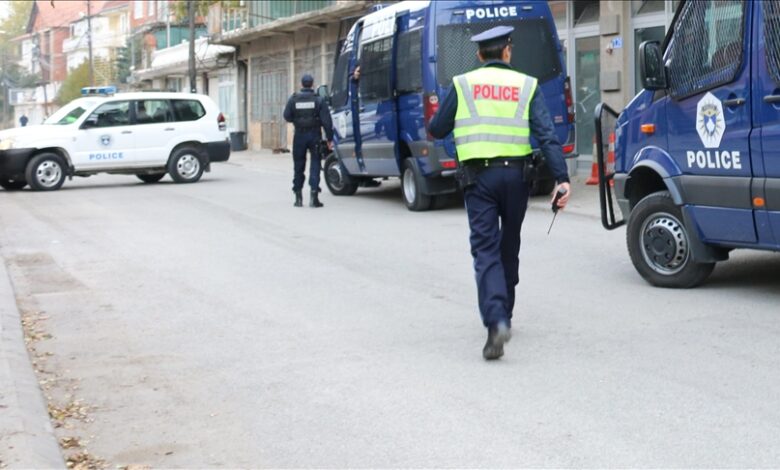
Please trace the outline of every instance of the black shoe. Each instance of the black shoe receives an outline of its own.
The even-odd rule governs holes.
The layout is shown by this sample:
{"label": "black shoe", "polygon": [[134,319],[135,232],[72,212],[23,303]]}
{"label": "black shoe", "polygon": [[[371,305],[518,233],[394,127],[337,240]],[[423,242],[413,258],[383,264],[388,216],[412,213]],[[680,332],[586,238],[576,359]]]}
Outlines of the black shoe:
{"label": "black shoe", "polygon": [[319,201],[318,196],[318,191],[311,191],[310,207],[317,208],[325,206]]}
{"label": "black shoe", "polygon": [[511,332],[507,324],[503,322],[488,328],[488,336],[487,341],[483,349],[483,357],[487,360],[494,360],[499,358],[504,355],[503,345],[511,339]]}
{"label": "black shoe", "polygon": [[294,207],[302,207],[303,205],[302,192],[300,191],[295,191],[295,198]]}

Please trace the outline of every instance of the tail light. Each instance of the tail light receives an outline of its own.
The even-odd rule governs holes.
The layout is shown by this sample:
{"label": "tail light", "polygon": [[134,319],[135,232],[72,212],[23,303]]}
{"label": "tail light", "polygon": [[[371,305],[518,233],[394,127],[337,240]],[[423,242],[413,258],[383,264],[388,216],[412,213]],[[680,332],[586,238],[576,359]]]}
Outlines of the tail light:
{"label": "tail light", "polygon": [[218,126],[218,127],[220,131],[225,131],[226,129],[226,119],[224,115],[220,112],[217,118]]}
{"label": "tail light", "polygon": [[[431,120],[438,110],[439,108],[439,101],[438,97],[435,93],[424,95],[424,123],[427,130]],[[427,135],[429,140],[434,140],[433,136],[429,132]]]}
{"label": "tail light", "polygon": [[565,103],[567,108],[568,120],[569,123],[575,123],[575,116],[574,105],[572,96],[571,83],[571,79],[567,76],[564,83],[564,91]]}

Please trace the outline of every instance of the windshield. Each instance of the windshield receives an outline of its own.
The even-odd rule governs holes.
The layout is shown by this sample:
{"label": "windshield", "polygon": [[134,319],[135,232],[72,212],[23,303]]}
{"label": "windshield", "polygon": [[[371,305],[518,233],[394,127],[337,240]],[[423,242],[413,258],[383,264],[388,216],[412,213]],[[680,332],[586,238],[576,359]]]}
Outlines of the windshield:
{"label": "windshield", "polygon": [[531,19],[500,22],[489,22],[443,25],[438,28],[437,74],[439,83],[445,87],[450,85],[453,77],[477,68],[480,64],[476,56],[477,44],[470,42],[470,37],[500,25],[513,26],[512,41],[512,54],[511,65],[517,70],[538,79],[540,83],[549,80],[560,74],[561,68],[554,35],[545,19]]}
{"label": "windshield", "polygon": [[85,99],[81,98],[73,101],[61,108],[44,121],[44,124],[51,125],[65,125],[73,123],[89,109],[91,109],[98,100],[94,99]]}

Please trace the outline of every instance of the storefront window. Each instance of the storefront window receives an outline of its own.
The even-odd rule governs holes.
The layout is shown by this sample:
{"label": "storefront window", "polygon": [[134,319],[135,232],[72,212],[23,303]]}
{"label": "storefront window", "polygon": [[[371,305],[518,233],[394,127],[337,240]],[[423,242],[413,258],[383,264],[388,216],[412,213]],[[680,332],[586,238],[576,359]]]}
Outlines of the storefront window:
{"label": "storefront window", "polygon": [[601,101],[599,82],[600,69],[599,64],[600,50],[599,46],[600,40],[599,36],[581,38],[575,39],[575,59],[576,93],[575,97],[576,107],[577,151],[581,154],[592,154],[594,131],[595,126],[593,117],[596,105]]}
{"label": "storefront window", "polygon": [[553,15],[556,27],[560,35],[560,31],[568,28],[567,20],[567,10],[568,2],[564,1],[550,1],[549,5]]}
{"label": "storefront window", "polygon": [[637,15],[652,13],[663,13],[665,10],[665,0],[632,0],[632,14],[636,16]]}
{"label": "storefront window", "polygon": [[639,92],[642,88],[639,58],[639,54],[638,53],[640,44],[645,41],[657,41],[662,42],[665,36],[665,26],[654,26],[656,27],[641,28],[634,30],[634,47],[635,67],[635,92]]}
{"label": "storefront window", "polygon": [[574,27],[588,23],[593,23],[598,22],[600,5],[598,0],[575,0],[574,5]]}

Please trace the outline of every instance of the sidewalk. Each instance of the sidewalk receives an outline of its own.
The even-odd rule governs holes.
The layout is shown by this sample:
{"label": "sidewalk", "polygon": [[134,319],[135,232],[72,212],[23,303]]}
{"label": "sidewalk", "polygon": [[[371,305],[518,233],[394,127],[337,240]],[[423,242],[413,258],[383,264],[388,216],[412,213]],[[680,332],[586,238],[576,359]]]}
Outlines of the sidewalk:
{"label": "sidewalk", "polygon": [[46,407],[25,346],[20,318],[9,276],[4,261],[0,257],[0,468],[66,468],[50,422]]}

